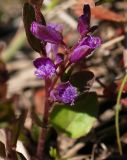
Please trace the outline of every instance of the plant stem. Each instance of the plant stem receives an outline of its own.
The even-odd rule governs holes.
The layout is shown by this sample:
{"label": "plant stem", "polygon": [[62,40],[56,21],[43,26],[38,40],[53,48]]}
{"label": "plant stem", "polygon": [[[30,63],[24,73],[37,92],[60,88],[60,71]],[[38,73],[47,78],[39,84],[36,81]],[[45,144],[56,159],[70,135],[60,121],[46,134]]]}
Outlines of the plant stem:
{"label": "plant stem", "polygon": [[45,81],[45,88],[46,94],[45,103],[44,110],[43,121],[42,128],[38,144],[37,148],[37,152],[36,154],[37,160],[44,160],[44,155],[45,157],[44,152],[45,143],[47,132],[48,121],[50,106],[51,108],[51,104],[49,100],[49,92],[48,90],[50,83],[47,79],[47,81]]}
{"label": "plant stem", "polygon": [[125,84],[127,80],[127,73],[124,77],[124,78],[120,87],[120,89],[118,93],[117,100],[115,108],[116,109],[115,118],[116,133],[117,140],[118,148],[120,155],[122,155],[122,148],[120,140],[120,135],[119,120],[119,113],[121,105],[120,102],[122,94],[123,89]]}
{"label": "plant stem", "polygon": [[5,130],[6,132],[6,153],[7,151],[6,159],[4,160],[17,160],[16,149],[17,148],[13,148],[11,140],[12,140],[12,134],[11,130],[7,129]]}

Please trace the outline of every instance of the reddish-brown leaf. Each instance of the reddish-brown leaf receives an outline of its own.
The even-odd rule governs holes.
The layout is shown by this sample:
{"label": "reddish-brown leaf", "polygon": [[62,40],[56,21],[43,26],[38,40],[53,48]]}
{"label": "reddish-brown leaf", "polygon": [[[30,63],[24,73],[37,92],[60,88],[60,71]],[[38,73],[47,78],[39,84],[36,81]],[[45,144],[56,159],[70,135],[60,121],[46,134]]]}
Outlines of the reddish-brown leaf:
{"label": "reddish-brown leaf", "polygon": [[104,6],[98,6],[92,9],[91,10],[92,14],[94,17],[99,19],[112,21],[119,22],[125,22],[125,18],[123,16],[116,13],[108,9],[103,7]]}
{"label": "reddish-brown leaf", "polygon": [[85,4],[89,4],[91,8],[91,12],[92,16],[98,19],[106,20],[110,21],[119,22],[124,22],[126,21],[124,17],[121,15],[106,8],[102,6],[96,6],[95,8],[94,2],[91,1],[93,0],[83,1],[85,0],[81,0],[77,2],[79,3],[77,4],[75,4],[72,8],[77,16],[80,16],[82,13],[82,6]]}
{"label": "reddish-brown leaf", "polygon": [[91,8],[95,7],[95,3],[94,0],[79,0],[77,5],[76,3],[75,6],[77,6],[81,7],[82,10],[82,6],[85,4],[89,4]]}

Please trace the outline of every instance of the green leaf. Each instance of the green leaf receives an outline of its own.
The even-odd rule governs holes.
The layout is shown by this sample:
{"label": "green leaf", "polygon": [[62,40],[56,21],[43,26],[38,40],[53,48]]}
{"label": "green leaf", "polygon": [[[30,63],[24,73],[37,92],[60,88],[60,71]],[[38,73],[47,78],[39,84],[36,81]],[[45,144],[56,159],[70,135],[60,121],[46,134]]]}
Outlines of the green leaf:
{"label": "green leaf", "polygon": [[93,72],[89,71],[80,71],[82,72],[78,72],[76,73],[71,76],[69,81],[82,92],[86,90],[89,90],[92,85],[94,80],[94,76]]}
{"label": "green leaf", "polygon": [[55,128],[58,133],[64,133],[68,136],[72,138],[78,138],[87,134],[88,134],[93,126],[93,124],[96,119],[96,118],[98,111],[98,104],[97,97],[96,93],[92,92],[90,93],[86,93],[80,97],[77,101],[74,106],[65,105],[61,105],[59,104],[55,106],[51,114],[50,121],[51,125]]}
{"label": "green leaf", "polygon": [[[30,30],[31,23],[34,21],[35,21],[35,15],[34,8],[29,3],[25,3],[23,9],[23,17],[24,25],[26,33],[27,38],[30,45],[33,49],[34,50],[40,53],[40,52],[44,52],[42,53],[45,54],[43,47],[44,49],[44,47],[39,39],[38,39],[34,36],[33,35]],[[42,24],[45,25],[46,25],[46,23],[42,14]]]}
{"label": "green leaf", "polygon": [[3,158],[7,157],[6,156],[5,146],[1,141],[0,144],[0,159]]}

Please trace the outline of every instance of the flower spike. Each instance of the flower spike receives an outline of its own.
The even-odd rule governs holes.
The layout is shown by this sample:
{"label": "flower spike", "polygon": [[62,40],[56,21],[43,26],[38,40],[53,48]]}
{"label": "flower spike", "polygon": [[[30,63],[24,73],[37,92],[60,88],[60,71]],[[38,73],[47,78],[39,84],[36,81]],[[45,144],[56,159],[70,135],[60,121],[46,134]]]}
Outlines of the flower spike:
{"label": "flower spike", "polygon": [[50,92],[50,97],[52,101],[55,101],[67,104],[74,105],[75,99],[77,98],[78,94],[77,88],[71,85],[70,82],[65,82],[67,83],[62,83],[58,85],[55,89]]}

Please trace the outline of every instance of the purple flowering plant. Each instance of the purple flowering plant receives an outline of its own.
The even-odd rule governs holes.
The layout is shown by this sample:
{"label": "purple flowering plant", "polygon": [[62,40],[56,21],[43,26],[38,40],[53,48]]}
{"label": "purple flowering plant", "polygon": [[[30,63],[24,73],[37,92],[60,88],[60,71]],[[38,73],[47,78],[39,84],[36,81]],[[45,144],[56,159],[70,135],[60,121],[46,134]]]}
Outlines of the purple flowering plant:
{"label": "purple flowering plant", "polygon": [[[64,133],[69,136],[73,138],[78,138],[88,133],[92,127],[94,121],[97,113],[97,100],[96,93],[92,92],[89,92],[92,83],[90,84],[94,79],[94,75],[91,71],[86,71],[76,70],[77,66],[80,62],[85,60],[93,51],[101,45],[101,41],[100,37],[93,36],[93,34],[97,27],[96,26],[90,27],[90,20],[91,16],[90,9],[89,5],[84,5],[83,9],[83,13],[78,19],[77,30],[79,34],[79,40],[70,48],[64,41],[63,37],[62,32],[64,28],[61,24],[47,24],[42,14],[35,8],[29,3],[25,3],[24,8],[24,23],[27,37],[30,44],[32,48],[36,51],[40,53],[39,57],[33,61],[35,67],[35,71],[34,73],[36,77],[45,82],[45,102],[43,120],[42,126],[42,130],[38,144],[37,151],[37,157],[44,157],[44,146],[46,139],[46,135],[48,131],[48,125],[51,124],[51,126],[55,128],[58,133]],[[32,18],[28,20],[29,14],[26,10],[30,7],[32,14],[33,12]],[[63,48],[63,53],[59,53],[59,47]],[[79,129],[79,125],[82,125],[81,129]],[[88,124],[86,124],[86,118]]]}

